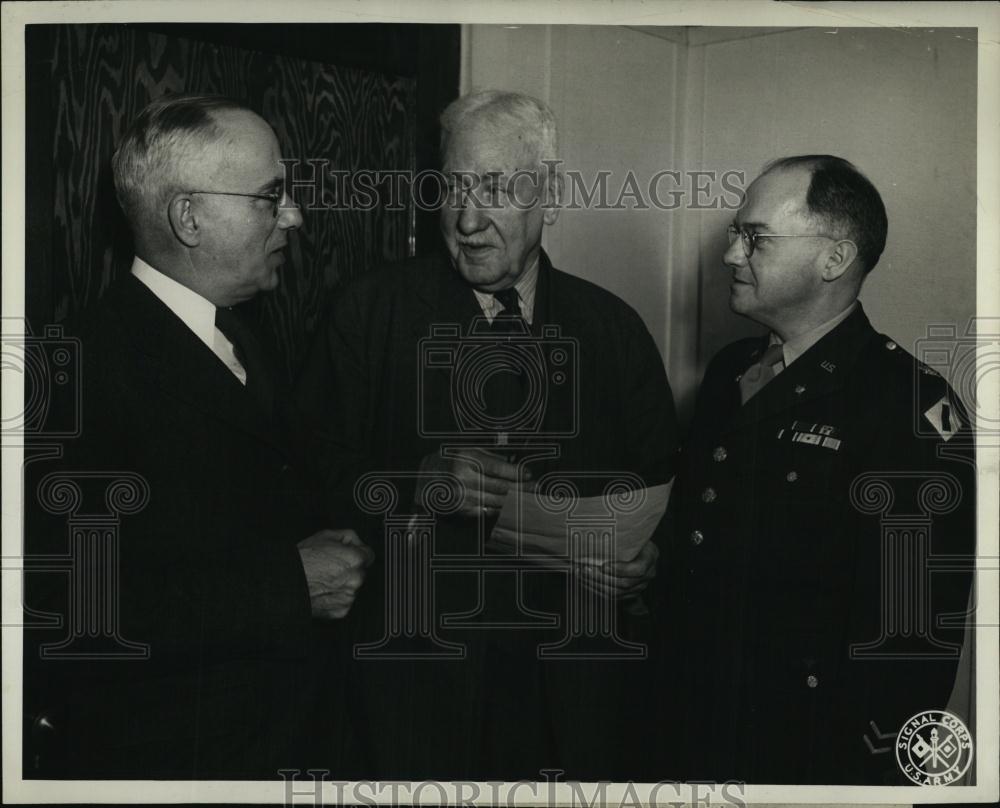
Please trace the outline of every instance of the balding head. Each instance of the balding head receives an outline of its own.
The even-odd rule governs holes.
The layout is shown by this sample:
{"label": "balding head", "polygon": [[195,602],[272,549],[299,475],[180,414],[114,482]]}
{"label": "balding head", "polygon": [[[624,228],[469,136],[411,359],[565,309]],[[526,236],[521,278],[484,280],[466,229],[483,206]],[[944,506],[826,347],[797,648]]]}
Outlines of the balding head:
{"label": "balding head", "polygon": [[189,187],[212,161],[211,151],[216,151],[225,133],[218,117],[235,113],[253,114],[231,99],[213,95],[170,95],[154,101],[145,107],[126,132],[112,158],[113,177],[118,200],[132,228],[137,244],[165,239],[169,234],[167,205],[174,194]]}
{"label": "balding head", "polygon": [[113,159],[116,191],[135,234],[136,254],[159,271],[219,306],[230,306],[277,287],[289,233],[302,225],[301,213],[284,192],[284,174],[279,145],[274,131],[260,116],[228,99],[212,96],[173,96],[152,103],[143,111],[127,133]]}
{"label": "balding head", "polygon": [[829,155],[803,155],[777,159],[766,166],[762,176],[777,171],[789,172],[800,177],[797,170],[804,172],[808,179],[805,196],[805,211],[826,231],[853,241],[858,247],[857,261],[863,274],[867,274],[877,263],[884,249],[887,233],[887,215],[880,195],[873,185],[853,164],[842,158]]}

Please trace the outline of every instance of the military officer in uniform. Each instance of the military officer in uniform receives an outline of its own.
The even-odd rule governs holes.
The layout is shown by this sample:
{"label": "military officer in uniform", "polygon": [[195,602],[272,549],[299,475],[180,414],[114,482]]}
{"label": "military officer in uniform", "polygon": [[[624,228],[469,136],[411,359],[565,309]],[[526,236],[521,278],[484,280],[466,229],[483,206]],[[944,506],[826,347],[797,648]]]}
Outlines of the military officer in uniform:
{"label": "military officer in uniform", "polygon": [[[878,191],[852,164],[835,156],[815,155],[778,159],[753,182],[729,231],[730,245],[723,260],[732,273],[730,308],[770,329],[768,335],[730,343],[709,363],[700,391],[694,421],[682,454],[671,510],[673,528],[662,568],[669,574],[670,646],[680,650],[668,714],[683,721],[684,779],[739,780],[756,783],[905,783],[893,753],[895,734],[912,715],[946,707],[953,684],[971,573],[933,571],[936,559],[967,559],[974,551],[974,471],[968,416],[945,380],[872,326],[857,299],[864,278],[877,262],[886,241],[887,217]],[[940,621],[950,613],[956,629]]]}

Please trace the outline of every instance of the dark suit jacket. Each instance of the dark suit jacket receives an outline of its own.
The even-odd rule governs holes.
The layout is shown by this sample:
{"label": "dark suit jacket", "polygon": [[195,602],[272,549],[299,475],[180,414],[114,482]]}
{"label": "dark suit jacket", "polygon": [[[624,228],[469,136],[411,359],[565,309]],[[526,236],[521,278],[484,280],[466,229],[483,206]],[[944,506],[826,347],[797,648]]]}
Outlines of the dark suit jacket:
{"label": "dark suit jacket", "polygon": [[[671,507],[674,526],[663,566],[670,574],[668,643],[679,653],[676,714],[683,717],[689,759],[684,778],[741,779],[756,783],[903,783],[893,751],[895,733],[914,713],[946,707],[957,664],[956,649],[934,643],[961,643],[961,629],[939,627],[937,617],[966,610],[970,573],[931,571],[919,553],[969,555],[975,548],[975,478],[967,416],[942,378],[872,327],[860,307],[741,407],[737,379],[760,355],[767,342],[748,338],[723,348],[706,370],[691,431],[685,445]],[[943,402],[947,441],[930,422]]]}
{"label": "dark suit jacket", "polygon": [[[482,633],[439,627],[441,638],[467,645],[466,659],[448,662],[354,661],[370,759],[360,777],[537,778],[543,766],[567,768],[567,776],[628,776],[636,739],[646,739],[637,726],[648,718],[651,662],[537,662],[535,644],[555,638],[560,629],[493,630]],[[342,293],[301,380],[301,403],[330,441],[329,489],[342,504],[354,505],[354,484],[365,472],[380,471],[397,475],[415,471],[424,456],[476,428],[476,405],[463,385],[451,386],[456,375],[465,373],[477,338],[469,329],[482,313],[474,295],[445,257],[411,261],[371,273]],[[672,478],[675,453],[675,410],[660,356],[640,317],[620,299],[595,285],[552,268],[542,254],[530,338],[544,355],[546,379],[533,440],[557,445],[558,458],[531,464],[536,480],[551,470],[575,474],[584,494],[612,473],[627,470],[651,486]],[[476,608],[481,579],[474,573],[437,572],[435,616]],[[376,562],[354,614],[360,638],[374,642],[385,632],[383,571]],[[565,616],[565,575],[528,573],[522,576],[524,606]],[[475,553],[482,539],[474,519],[439,518],[434,545],[436,553]],[[396,514],[413,510],[413,485],[397,476],[400,493]],[[383,526],[375,524],[365,534],[377,543]],[[501,575],[486,575],[485,587],[497,582]],[[572,377],[557,381],[560,368]]]}
{"label": "dark suit jacket", "polygon": [[[38,505],[38,483],[50,472],[70,476],[85,494],[70,519],[91,512],[118,517],[118,630],[125,641],[148,645],[148,659],[38,659],[37,644],[58,642],[66,631],[30,631],[26,661],[29,712],[46,715],[56,730],[38,762],[47,776],[194,778],[275,778],[281,765],[300,765],[303,718],[313,672],[310,602],[296,543],[316,527],[305,484],[299,484],[279,414],[269,420],[254,406],[243,387],[194,334],[138,280],[129,276],[113,287],[81,329],[82,433],[66,443],[64,458],[30,465],[26,498]],[[29,513],[27,540],[31,553],[65,554],[69,545],[67,517],[39,507]],[[148,501],[135,514],[109,512],[102,486],[118,472],[135,472],[148,485]],[[30,577],[28,593],[38,607],[75,619],[65,581],[48,574]],[[81,562],[96,573],[101,562],[90,553]]]}

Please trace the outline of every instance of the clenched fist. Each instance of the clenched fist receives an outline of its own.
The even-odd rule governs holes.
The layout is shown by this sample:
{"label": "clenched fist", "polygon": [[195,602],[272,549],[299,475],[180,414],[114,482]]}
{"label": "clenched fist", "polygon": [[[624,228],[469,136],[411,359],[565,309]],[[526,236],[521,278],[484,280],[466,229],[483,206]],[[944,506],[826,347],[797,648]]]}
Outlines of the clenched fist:
{"label": "clenched fist", "polygon": [[322,619],[341,619],[347,615],[364,580],[366,569],[374,559],[374,552],[351,530],[339,530],[323,529],[297,544],[305,573],[310,596],[313,616]]}

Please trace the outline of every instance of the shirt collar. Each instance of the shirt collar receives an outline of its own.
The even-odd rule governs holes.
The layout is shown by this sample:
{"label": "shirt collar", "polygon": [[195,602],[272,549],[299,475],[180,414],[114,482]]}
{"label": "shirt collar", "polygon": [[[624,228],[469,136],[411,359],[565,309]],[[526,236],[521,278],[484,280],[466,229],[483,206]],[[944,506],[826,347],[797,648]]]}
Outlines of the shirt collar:
{"label": "shirt collar", "polygon": [[824,336],[835,328],[846,319],[854,310],[858,304],[856,300],[844,310],[836,316],[813,329],[788,340],[783,341],[772,331],[769,338],[769,344],[782,344],[784,365],[788,366],[807,351]]}
{"label": "shirt collar", "polygon": [[[533,310],[539,270],[539,261],[537,257],[532,266],[520,276],[514,285],[520,300],[521,313],[524,319],[529,325],[533,323]],[[484,292],[474,289],[475,296],[485,316],[491,321],[503,309],[492,293]]]}
{"label": "shirt collar", "polygon": [[151,266],[139,257],[135,257],[130,272],[140,281],[162,302],[205,344],[212,350],[214,340],[216,307],[212,302]]}

